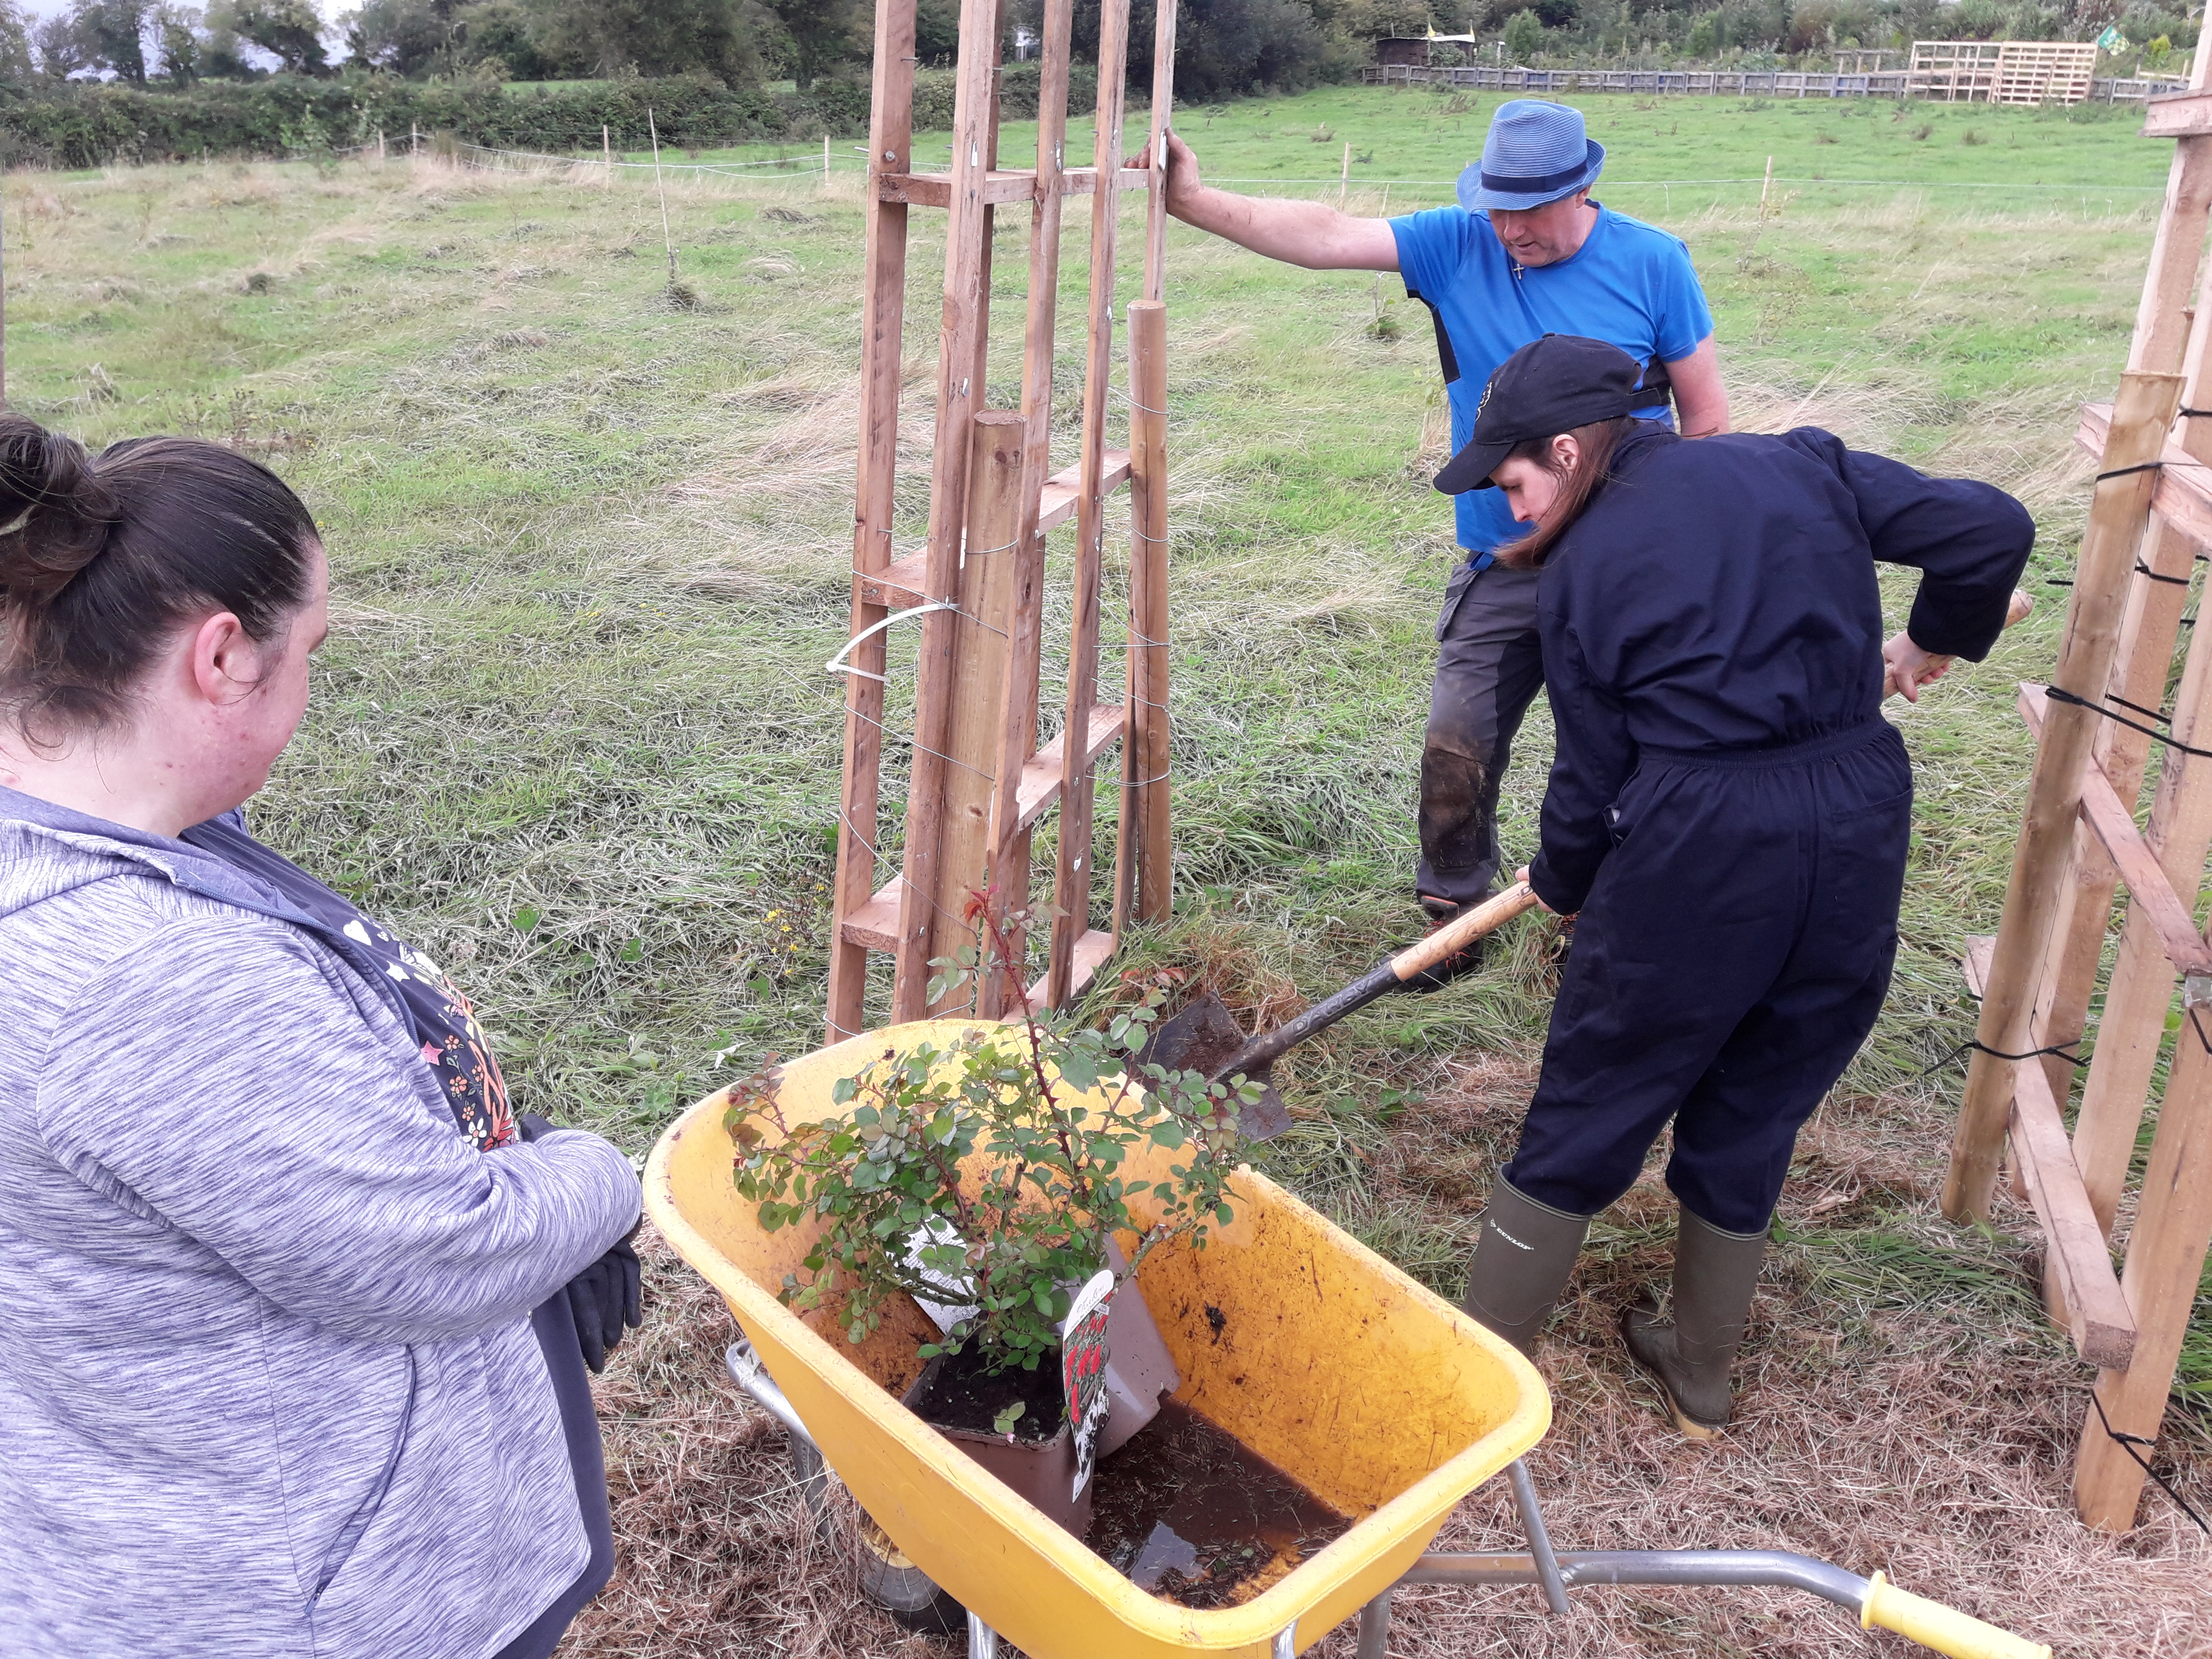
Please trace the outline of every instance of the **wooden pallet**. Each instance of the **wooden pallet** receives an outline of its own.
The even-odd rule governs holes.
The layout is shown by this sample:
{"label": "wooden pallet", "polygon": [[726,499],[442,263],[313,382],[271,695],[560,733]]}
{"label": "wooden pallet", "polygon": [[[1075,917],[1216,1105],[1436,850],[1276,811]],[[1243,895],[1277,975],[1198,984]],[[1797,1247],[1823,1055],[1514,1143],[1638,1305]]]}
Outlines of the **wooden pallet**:
{"label": "wooden pallet", "polygon": [[[2019,704],[2039,748],[2000,929],[1993,940],[1969,942],[1967,978],[1983,1002],[1943,1200],[1953,1218],[1986,1218],[2009,1140],[2015,1188],[2033,1206],[2045,1232],[2045,1304],[2099,1374],[2075,1462],[2075,1499],[2085,1521],[2110,1530],[2133,1527],[2143,1473],[2114,1434],[2156,1437],[2212,1236],[2212,948],[2194,920],[2212,840],[2212,626],[2181,633],[2196,566],[2212,549],[2212,420],[2190,413],[2212,403],[2212,290],[2198,295],[2198,267],[2212,211],[2212,98],[2199,69],[2190,93],[2154,105],[2145,136],[2176,137],[2176,153],[2126,370],[2112,404],[2085,406],[2076,438],[2100,465],[2052,686],[2023,685]],[[2160,1056],[2169,1073],[2121,1269],[2115,1272],[2112,1239]],[[2094,1031],[2087,1019],[2122,889],[2128,901]],[[2137,820],[2154,740],[2166,746],[2144,823]],[[2179,646],[2183,666],[2170,711],[2165,702]],[[2073,1131],[2065,1127],[2078,1072],[2081,1087]]]}
{"label": "wooden pallet", "polygon": [[[1126,918],[1158,919],[1169,908],[1164,312],[1164,133],[1171,104],[1175,0],[1157,4],[1151,139],[1139,159],[1121,155],[1129,0],[1105,0],[1099,27],[1097,144],[1091,166],[1065,165],[1072,0],[1045,0],[1035,167],[1000,167],[997,90],[1006,0],[963,0],[951,170],[927,173],[912,168],[915,0],[880,0],[877,7],[862,343],[861,405],[842,796],[826,1025],[833,1042],[866,1029],[871,952],[890,957],[890,1020],[970,1010],[997,1018],[1017,990],[992,978],[932,1002],[930,965],[975,936],[962,908],[969,894],[986,891],[1001,915],[1030,906],[1032,832],[1048,811],[1060,814],[1042,968],[1030,1000],[1064,1005],[1112,953]],[[909,218],[916,210],[948,216],[927,529],[922,547],[901,556],[892,544]],[[1053,371],[1064,201],[1091,198],[1085,387],[1076,453],[1056,469],[1051,454]],[[1030,222],[1018,410],[988,410],[994,220],[1000,209],[1026,206]],[[881,867],[887,631],[904,625],[920,632],[902,851],[895,873]],[[1073,615],[1062,732],[1039,745],[1045,536],[1068,524],[1075,530]],[[1125,484],[1132,493],[1130,619],[1123,699],[1099,702],[1103,500]],[[1122,192],[1147,194],[1144,298],[1127,307],[1131,337],[1128,447],[1108,447],[1116,325],[1115,263]],[[1121,832],[1112,881],[1102,885],[1092,866],[1094,770],[1117,744],[1122,752]]]}
{"label": "wooden pallet", "polygon": [[2078,103],[2090,95],[2098,50],[2093,43],[2031,41],[1915,41],[1905,81],[1907,94],[1948,101],[1975,101],[2032,106]]}

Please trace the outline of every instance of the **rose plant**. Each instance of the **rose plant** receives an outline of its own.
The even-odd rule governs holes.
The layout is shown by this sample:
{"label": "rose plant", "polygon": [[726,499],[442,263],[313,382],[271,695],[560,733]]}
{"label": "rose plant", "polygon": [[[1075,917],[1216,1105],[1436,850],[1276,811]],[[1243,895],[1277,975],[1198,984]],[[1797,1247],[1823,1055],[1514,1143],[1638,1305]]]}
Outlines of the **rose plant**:
{"label": "rose plant", "polygon": [[[830,1307],[853,1342],[878,1328],[887,1300],[900,1293],[974,1310],[923,1355],[957,1353],[973,1342],[988,1370],[1031,1369],[1056,1349],[1074,1291],[1107,1263],[1107,1241],[1118,1233],[1139,1237],[1120,1277],[1125,1280],[1152,1250],[1174,1238],[1203,1249],[1210,1230],[1232,1219],[1237,1109],[1259,1092],[1239,1078],[1224,1085],[1135,1060],[1169,994],[1156,981],[1100,1029],[1028,1006],[1011,941],[1028,918],[1000,915],[981,897],[969,907],[980,943],[940,963],[931,1000],[973,980],[985,953],[1004,975],[1019,1009],[1016,1019],[976,1026],[949,1043],[890,1047],[833,1090],[844,1117],[792,1126],[782,1121],[772,1071],[732,1090],[725,1121],[735,1144],[734,1182],[770,1232],[813,1216],[823,1223],[817,1242],[779,1293],[796,1310]],[[1131,1179],[1130,1154],[1145,1145],[1171,1153],[1164,1177]],[[1142,1200],[1154,1218],[1141,1224],[1131,1205]]]}

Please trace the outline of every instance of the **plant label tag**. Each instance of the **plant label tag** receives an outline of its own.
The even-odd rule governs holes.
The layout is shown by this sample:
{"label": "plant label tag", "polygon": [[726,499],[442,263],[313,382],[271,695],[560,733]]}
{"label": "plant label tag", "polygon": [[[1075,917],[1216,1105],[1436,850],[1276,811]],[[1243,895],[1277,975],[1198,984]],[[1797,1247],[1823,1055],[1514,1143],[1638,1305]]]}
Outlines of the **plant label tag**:
{"label": "plant label tag", "polygon": [[1068,1420],[1073,1429],[1077,1462],[1072,1497],[1079,1498],[1093,1476],[1097,1441],[1111,1406],[1107,1387],[1107,1327],[1116,1279],[1110,1269],[1101,1269],[1079,1290],[1062,1327],[1061,1366]]}

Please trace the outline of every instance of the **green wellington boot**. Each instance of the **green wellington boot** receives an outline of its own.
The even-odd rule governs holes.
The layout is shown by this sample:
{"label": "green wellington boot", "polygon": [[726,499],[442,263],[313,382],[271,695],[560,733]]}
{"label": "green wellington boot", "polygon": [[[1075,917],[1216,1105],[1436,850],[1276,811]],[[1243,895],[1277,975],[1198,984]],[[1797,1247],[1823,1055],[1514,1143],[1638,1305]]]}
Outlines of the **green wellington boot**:
{"label": "green wellington boot", "polygon": [[1729,1421],[1732,1406],[1729,1372],[1745,1333],[1748,1312],[1759,1277],[1766,1234],[1733,1234],[1712,1226],[1685,1209],[1680,1211],[1673,1280],[1673,1324],[1661,1323],[1650,1293],[1621,1315],[1621,1331],[1632,1358],[1661,1384],[1677,1428],[1692,1439],[1708,1440]]}
{"label": "green wellington boot", "polygon": [[1496,1182],[1481,1224],[1462,1307],[1473,1317],[1529,1354],[1536,1334],[1551,1313],[1576,1263],[1591,1218],[1559,1211],[1526,1196],[1500,1177]]}

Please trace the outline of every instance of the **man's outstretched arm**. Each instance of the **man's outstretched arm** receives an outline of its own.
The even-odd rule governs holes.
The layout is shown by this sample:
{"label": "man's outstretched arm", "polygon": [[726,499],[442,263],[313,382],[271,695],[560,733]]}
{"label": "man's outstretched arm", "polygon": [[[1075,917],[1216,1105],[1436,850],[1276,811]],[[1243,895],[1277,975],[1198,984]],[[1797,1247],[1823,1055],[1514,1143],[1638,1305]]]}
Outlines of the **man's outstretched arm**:
{"label": "man's outstretched arm", "polygon": [[1194,155],[1180,137],[1170,132],[1167,210],[1176,218],[1262,255],[1308,269],[1344,269],[1395,271],[1400,268],[1396,240],[1387,220],[1350,216],[1323,203],[1282,198],[1255,198],[1204,185]]}
{"label": "man's outstretched arm", "polygon": [[1676,406],[1679,428],[1685,437],[1699,438],[1729,431],[1730,412],[1729,400],[1719,371],[1714,337],[1709,334],[1688,356],[1666,363]]}

